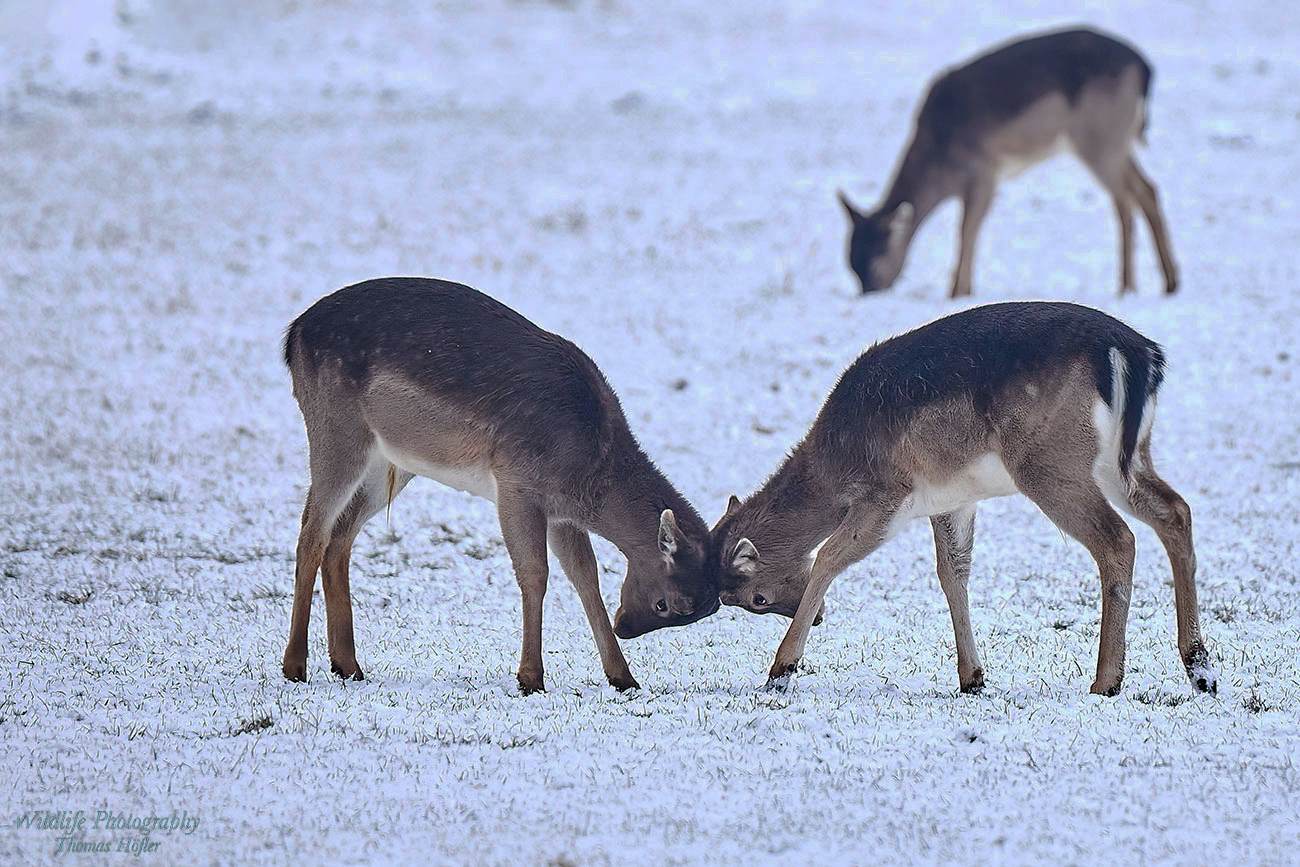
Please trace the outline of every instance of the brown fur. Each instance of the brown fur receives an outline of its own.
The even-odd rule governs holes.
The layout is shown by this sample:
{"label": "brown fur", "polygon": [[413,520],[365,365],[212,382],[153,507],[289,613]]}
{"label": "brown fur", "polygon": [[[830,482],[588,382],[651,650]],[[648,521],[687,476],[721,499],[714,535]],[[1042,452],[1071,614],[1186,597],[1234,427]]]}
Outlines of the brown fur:
{"label": "brown fur", "polygon": [[888,288],[901,272],[907,248],[918,228],[941,202],[956,196],[963,206],[958,259],[951,290],[952,297],[970,295],[976,240],[1000,179],[1053,155],[1059,143],[1073,151],[1111,195],[1119,223],[1122,293],[1133,291],[1132,210],[1136,203],[1150,225],[1169,294],[1177,290],[1178,272],[1155,187],[1142,171],[1132,149],[1145,131],[1151,67],[1129,46],[1102,33],[1081,29],[1035,36],[1005,45],[941,76],[929,90],[891,186],[876,210],[863,215],[840,192],[840,200],[852,223],[848,258],[865,292]]}
{"label": "brown fur", "polygon": [[[1125,635],[1134,560],[1134,536],[1109,501],[1153,527],[1167,550],[1174,575],[1179,651],[1196,689],[1213,692],[1217,687],[1199,630],[1189,508],[1156,472],[1150,454],[1150,421],[1163,357],[1158,347],[1109,316],[1075,305],[1032,302],[984,306],[950,316],[868,350],[840,379],[805,438],[761,489],[742,502],[733,499],[714,532],[723,603],[794,618],[769,674],[775,684],[795,670],[833,578],[880,546],[907,519],[929,516],[934,531],[939,581],[949,604],[956,642],[960,688],[971,693],[984,687],[984,674],[971,629],[967,595],[976,501],[1021,492],[1055,524],[1086,547],[1098,564],[1102,605],[1097,671],[1091,691],[1113,696],[1122,687]],[[1119,452],[1122,428],[1138,430],[1136,449],[1126,463]],[[1147,365],[1130,381],[1146,385],[1136,402],[1124,392],[1125,375]],[[1124,359],[1099,377],[1096,357]],[[1100,429],[1095,415],[1100,405],[1108,412]]]}
{"label": "brown fur", "polygon": [[331,667],[340,677],[363,679],[356,657],[348,571],[352,544],[364,523],[390,504],[417,473],[493,499],[523,601],[523,642],[517,680],[525,693],[544,689],[541,642],[542,603],[548,582],[547,542],[579,593],[609,682],[619,689],[636,687],[603,605],[588,530],[617,545],[629,561],[615,628],[624,637],[696,620],[717,609],[716,588],[701,575],[709,533],[702,520],[643,453],[629,429],[617,399],[594,364],[580,349],[467,286],[418,278],[388,278],[347,287],[319,301],[289,326],[284,351],[306,427],[311,477],[298,544],[290,635],[283,660],[283,675],[292,680],[306,679],[307,632],[315,575],[322,574]]}

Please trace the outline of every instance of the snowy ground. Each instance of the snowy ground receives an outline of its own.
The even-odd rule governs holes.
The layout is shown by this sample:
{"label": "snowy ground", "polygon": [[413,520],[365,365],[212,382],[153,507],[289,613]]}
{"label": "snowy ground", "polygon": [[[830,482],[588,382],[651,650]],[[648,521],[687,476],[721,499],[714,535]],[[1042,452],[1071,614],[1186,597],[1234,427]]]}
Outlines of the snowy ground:
{"label": "snowy ground", "polygon": [[[713,2],[100,2],[0,5],[0,649],[0,738],[9,772],[0,803],[0,863],[58,862],[58,831],[19,826],[31,810],[198,817],[192,833],[158,831],[145,863],[750,864],[844,863],[1283,864],[1297,859],[1300,604],[1300,277],[1297,273],[1300,40],[1291,3],[1010,4],[995,14],[979,4]],[[1111,700],[1089,697],[1100,603],[1092,563],[1024,500],[993,501],[980,509],[971,608],[991,687],[982,697],[958,696],[952,635],[924,521],[839,579],[807,655],[816,668],[784,696],[758,690],[786,622],[728,609],[698,624],[624,643],[641,691],[622,697],[606,685],[575,592],[557,575],[546,608],[547,694],[522,698],[514,690],[520,606],[490,503],[416,483],[358,541],[353,582],[364,684],[329,677],[318,598],[307,685],[281,679],[296,523],[306,482],[304,434],[277,348],[283,326],[320,294],[371,275],[426,274],[469,282],[578,342],[604,367],[646,449],[710,521],[732,491],[752,491],[805,429],[841,369],[870,342],[956,309],[946,298],[956,211],[950,204],[921,232],[900,285],[881,297],[855,297],[835,188],[869,204],[891,171],[922,84],[939,68],[1014,33],[1079,17],[1130,35],[1157,66],[1146,167],[1161,189],[1183,275],[1183,293],[1165,300],[1146,230],[1139,231],[1139,296],[1117,299],[1116,229],[1108,200],[1081,168],[1063,157],[1003,187],[985,228],[976,267],[976,300],[1059,297],[1109,309],[1166,345],[1172,363],[1154,441],[1157,460],[1196,514],[1203,625],[1222,677],[1219,697],[1192,696],[1176,656],[1169,568],[1151,532],[1140,527],[1125,692]],[[607,600],[614,600],[623,563],[611,546],[599,546]],[[140,833],[87,828],[76,838],[116,845]]]}

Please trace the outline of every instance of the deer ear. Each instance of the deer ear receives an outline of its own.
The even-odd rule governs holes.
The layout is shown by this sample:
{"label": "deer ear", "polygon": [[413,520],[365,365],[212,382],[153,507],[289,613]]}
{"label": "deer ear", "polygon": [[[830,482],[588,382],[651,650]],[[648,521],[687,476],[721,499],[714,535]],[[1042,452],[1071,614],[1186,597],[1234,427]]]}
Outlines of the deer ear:
{"label": "deer ear", "polygon": [[737,544],[733,555],[732,566],[736,571],[746,575],[752,575],[757,571],[759,555],[756,548],[748,538],[741,538]]}
{"label": "deer ear", "polygon": [[665,509],[661,514],[658,535],[658,546],[665,563],[671,566],[678,546],[677,540],[679,531],[674,514],[671,509]]}
{"label": "deer ear", "polygon": [[853,207],[846,195],[842,190],[837,190],[837,198],[852,223],[856,224],[860,222],[864,219],[863,215]]}
{"label": "deer ear", "polygon": [[914,206],[908,202],[902,202],[895,210],[889,220],[890,244],[900,243],[911,229],[914,212]]}
{"label": "deer ear", "polygon": [[724,515],[724,518],[728,518],[735,514],[741,507],[741,502],[735,494],[729,495],[729,497]]}

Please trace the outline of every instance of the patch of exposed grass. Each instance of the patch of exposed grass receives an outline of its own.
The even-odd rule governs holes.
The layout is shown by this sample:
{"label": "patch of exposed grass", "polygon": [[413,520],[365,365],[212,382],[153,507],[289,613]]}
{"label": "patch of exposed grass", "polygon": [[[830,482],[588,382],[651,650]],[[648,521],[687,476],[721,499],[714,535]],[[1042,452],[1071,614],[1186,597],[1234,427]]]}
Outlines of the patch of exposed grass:
{"label": "patch of exposed grass", "polygon": [[1150,706],[1177,707],[1190,700],[1191,696],[1186,694],[1180,694],[1164,693],[1148,691],[1149,692],[1137,693],[1132,697],[1140,703]]}
{"label": "patch of exposed grass", "polygon": [[241,721],[231,732],[232,736],[256,733],[274,726],[275,721],[269,714],[263,713]]}
{"label": "patch of exposed grass", "polygon": [[1236,606],[1230,603],[1219,603],[1211,606],[1210,611],[1211,615],[1218,621],[1225,624],[1233,623],[1236,619],[1237,615]]}
{"label": "patch of exposed grass", "polygon": [[1274,710],[1273,706],[1269,704],[1262,699],[1253,687],[1242,701],[1243,708],[1248,712],[1254,714]]}

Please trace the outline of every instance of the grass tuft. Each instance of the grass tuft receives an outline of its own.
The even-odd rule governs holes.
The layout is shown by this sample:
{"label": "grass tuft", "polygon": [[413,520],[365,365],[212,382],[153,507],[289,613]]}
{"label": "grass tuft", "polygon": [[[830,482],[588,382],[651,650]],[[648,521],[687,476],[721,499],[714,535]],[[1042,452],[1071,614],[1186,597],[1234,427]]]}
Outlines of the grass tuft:
{"label": "grass tuft", "polygon": [[1248,712],[1254,714],[1274,710],[1273,706],[1264,701],[1259,695],[1253,687],[1249,693],[1243,698],[1242,703],[1243,708]]}
{"label": "grass tuft", "polygon": [[269,728],[273,726],[276,721],[268,714],[263,713],[246,720],[242,720],[232,731],[232,736],[236,736],[255,733]]}

